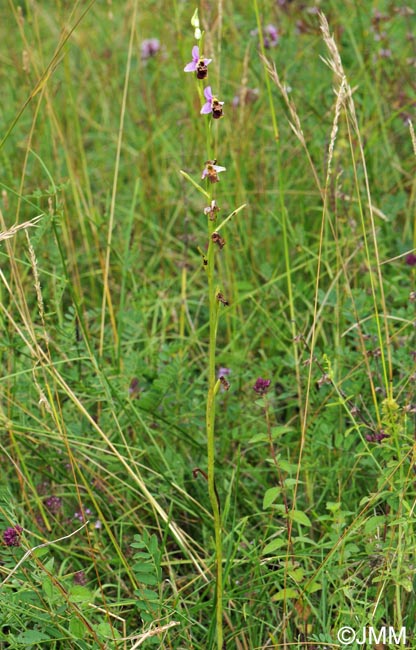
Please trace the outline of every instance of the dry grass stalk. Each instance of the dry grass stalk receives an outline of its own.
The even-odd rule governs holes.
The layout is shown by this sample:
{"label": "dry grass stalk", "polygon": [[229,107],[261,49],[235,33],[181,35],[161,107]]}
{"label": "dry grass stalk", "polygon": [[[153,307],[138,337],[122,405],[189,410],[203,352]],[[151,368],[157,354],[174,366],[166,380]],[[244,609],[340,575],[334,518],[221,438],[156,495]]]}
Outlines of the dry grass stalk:
{"label": "dry grass stalk", "polygon": [[148,638],[161,634],[171,628],[180,624],[180,623],[176,621],[172,621],[167,624],[160,626],[152,628],[142,634],[138,637],[130,637],[126,640],[131,640],[136,639],[130,650],[134,650],[143,644]]}
{"label": "dry grass stalk", "polygon": [[[323,38],[329,52],[329,59],[323,59],[333,72],[340,86],[345,85],[345,102],[347,127],[350,145],[354,134],[358,145],[358,160],[362,165],[364,188],[368,210],[368,220],[372,243],[372,247],[376,262],[378,291],[372,275],[370,275],[371,286],[377,323],[379,316],[379,311],[377,303],[377,292],[380,299],[382,317],[384,325],[384,341],[380,327],[379,334],[381,356],[386,394],[391,390],[392,382],[392,367],[391,344],[387,318],[388,312],[385,299],[383,282],[375,221],[375,214],[372,203],[372,198],[363,145],[354,103],[352,90],[346,79],[342,63],[335,40],[330,34],[328,22],[324,14],[320,12],[319,16]],[[353,156],[352,161],[354,168],[356,179],[357,194],[359,203],[364,241],[367,257],[370,258],[369,243],[367,232],[366,217],[357,175],[357,161]],[[375,399],[376,409],[377,404]]]}
{"label": "dry grass stalk", "polygon": [[414,128],[412,123],[410,119],[409,119],[408,123],[410,132],[411,139],[415,156],[416,156],[416,140]]}
{"label": "dry grass stalk", "polygon": [[310,155],[302,128],[299,116],[294,103],[289,97],[287,89],[280,79],[275,64],[269,61],[267,58],[260,55],[260,57],[264,64],[268,73],[273,81],[280,91],[289,111],[291,119],[288,123],[301,144],[304,150],[310,165],[317,186],[322,196],[323,196],[323,192],[317,171]]}
{"label": "dry grass stalk", "polygon": [[28,233],[26,232],[30,260],[34,277],[34,285],[37,297],[39,312],[43,326],[45,327],[44,314],[44,306],[40,283],[38,270],[38,266],[36,257],[35,252],[30,240]]}
{"label": "dry grass stalk", "polygon": [[41,219],[42,219],[43,215],[38,215],[38,216],[29,221],[25,222],[21,224],[17,224],[13,226],[7,230],[0,233],[0,242],[11,238],[15,236],[19,231],[27,229],[36,226]]}

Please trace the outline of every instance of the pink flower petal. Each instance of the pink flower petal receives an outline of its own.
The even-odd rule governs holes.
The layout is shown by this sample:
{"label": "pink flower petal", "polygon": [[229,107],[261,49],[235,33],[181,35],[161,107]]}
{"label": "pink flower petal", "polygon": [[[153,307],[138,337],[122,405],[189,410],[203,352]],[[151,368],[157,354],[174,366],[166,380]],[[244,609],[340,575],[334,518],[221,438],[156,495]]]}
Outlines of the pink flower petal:
{"label": "pink flower petal", "polygon": [[203,106],[200,112],[202,114],[210,114],[212,111],[212,106],[211,101],[207,101]]}
{"label": "pink flower petal", "polygon": [[207,86],[204,90],[204,95],[207,101],[210,102],[212,101],[213,97],[211,89],[211,86]]}

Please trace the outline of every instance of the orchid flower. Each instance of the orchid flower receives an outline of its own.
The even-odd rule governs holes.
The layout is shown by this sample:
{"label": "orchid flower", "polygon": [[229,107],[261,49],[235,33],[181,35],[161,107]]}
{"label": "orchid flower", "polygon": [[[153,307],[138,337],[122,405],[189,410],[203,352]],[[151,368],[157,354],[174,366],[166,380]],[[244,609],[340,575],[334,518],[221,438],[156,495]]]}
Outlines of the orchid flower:
{"label": "orchid flower", "polygon": [[207,59],[199,55],[199,47],[195,45],[192,49],[192,61],[187,64],[184,69],[185,72],[196,72],[197,79],[203,79],[207,77],[207,68],[208,64],[213,60],[211,59]]}

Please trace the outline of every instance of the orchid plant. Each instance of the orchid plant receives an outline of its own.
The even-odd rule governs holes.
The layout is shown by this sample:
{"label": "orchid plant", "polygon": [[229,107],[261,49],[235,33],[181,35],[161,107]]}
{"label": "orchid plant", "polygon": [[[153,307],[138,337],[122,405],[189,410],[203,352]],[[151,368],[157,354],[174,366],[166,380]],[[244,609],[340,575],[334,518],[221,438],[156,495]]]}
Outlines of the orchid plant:
{"label": "orchid plant", "polygon": [[212,129],[217,126],[224,115],[223,109],[224,103],[213,94],[211,85],[202,89],[200,82],[208,78],[208,66],[213,60],[202,55],[202,44],[203,34],[200,29],[197,9],[192,18],[191,23],[195,30],[194,35],[198,42],[192,49],[192,59],[184,68],[184,72],[194,72],[197,82],[197,88],[202,105],[200,114],[212,117],[206,123],[207,157],[200,179],[207,182],[206,190],[184,171],[180,172],[206,197],[208,205],[200,209],[207,216],[207,251],[202,257],[208,285],[209,317],[208,386],[206,405],[207,465],[207,473],[197,468],[195,476],[200,473],[207,478],[209,496],[214,522],[215,553],[216,563],[216,594],[215,598],[216,622],[216,647],[221,650],[225,647],[223,639],[223,586],[222,547],[222,528],[220,498],[215,482],[215,411],[216,397],[219,390],[229,390],[230,384],[223,373],[216,373],[216,347],[218,324],[221,310],[229,306],[229,301],[218,286],[215,259],[225,245],[225,239],[218,233],[232,217],[246,206],[243,205],[236,209],[218,225],[217,220],[220,209],[215,198],[216,183],[220,181],[219,175],[226,171],[226,167],[217,164],[217,153],[214,149],[218,139],[212,137]]}

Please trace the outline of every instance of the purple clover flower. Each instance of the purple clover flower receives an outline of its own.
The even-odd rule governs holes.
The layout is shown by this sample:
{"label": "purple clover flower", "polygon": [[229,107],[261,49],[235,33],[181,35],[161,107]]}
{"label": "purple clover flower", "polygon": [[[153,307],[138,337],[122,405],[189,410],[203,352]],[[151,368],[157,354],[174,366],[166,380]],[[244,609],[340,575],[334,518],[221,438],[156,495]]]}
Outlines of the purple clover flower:
{"label": "purple clover flower", "polygon": [[142,41],[141,46],[141,56],[142,60],[148,59],[156,55],[160,51],[161,47],[159,39],[155,38],[149,38],[151,39],[146,39]]}
{"label": "purple clover flower", "polygon": [[212,60],[213,59],[207,59],[199,55],[199,47],[195,45],[192,49],[192,61],[185,66],[184,71],[187,72],[196,72],[197,79],[203,79],[207,77],[207,67]]}
{"label": "purple clover flower", "polygon": [[380,429],[380,430],[370,434],[366,434],[365,439],[369,442],[380,443],[385,439],[389,437],[389,435],[382,429]]}
{"label": "purple clover flower", "polygon": [[259,377],[256,381],[255,386],[254,384],[253,389],[257,394],[261,395],[265,395],[267,393],[271,383],[271,380]]}
{"label": "purple clover flower", "polygon": [[206,101],[202,108],[200,112],[202,114],[212,114],[213,118],[217,119],[223,116],[223,111],[222,107],[224,104],[224,102],[220,102],[216,97],[212,95],[211,86],[209,86],[204,89],[204,94]]}
{"label": "purple clover flower", "polygon": [[279,41],[279,35],[278,30],[273,24],[268,24],[264,29],[264,45],[266,49],[268,49],[277,45]]}
{"label": "purple clover flower", "polygon": [[[74,513],[74,519],[78,519],[82,524],[85,521],[83,513],[79,511],[78,511]],[[85,508],[84,511],[85,516],[87,517],[91,515],[93,513],[92,512],[89,508]]]}
{"label": "purple clover flower", "polygon": [[226,168],[216,164],[216,161],[208,161],[205,163],[205,167],[202,173],[201,178],[203,181],[206,177],[211,183],[219,182],[218,174],[226,170]]}
{"label": "purple clover flower", "polygon": [[23,530],[22,526],[16,525],[17,526],[7,528],[3,533],[3,540],[5,545],[10,547],[12,546],[16,547],[20,546],[20,537]]}
{"label": "purple clover flower", "polygon": [[46,507],[50,512],[50,513],[54,515],[58,513],[62,506],[62,499],[56,496],[51,496],[43,500]]}
{"label": "purple clover flower", "polygon": [[[279,33],[277,28],[273,24],[268,24],[262,29],[264,46],[267,49],[274,47],[278,44],[279,40]],[[258,35],[258,31],[259,30],[255,29],[250,32],[250,35],[254,36]]]}
{"label": "purple clover flower", "polygon": [[405,260],[406,264],[410,266],[415,266],[416,264],[416,254],[412,253],[410,253],[406,256]]}
{"label": "purple clover flower", "polygon": [[74,584],[83,586],[87,584],[87,579],[84,571],[80,570],[75,573],[73,577]]}

